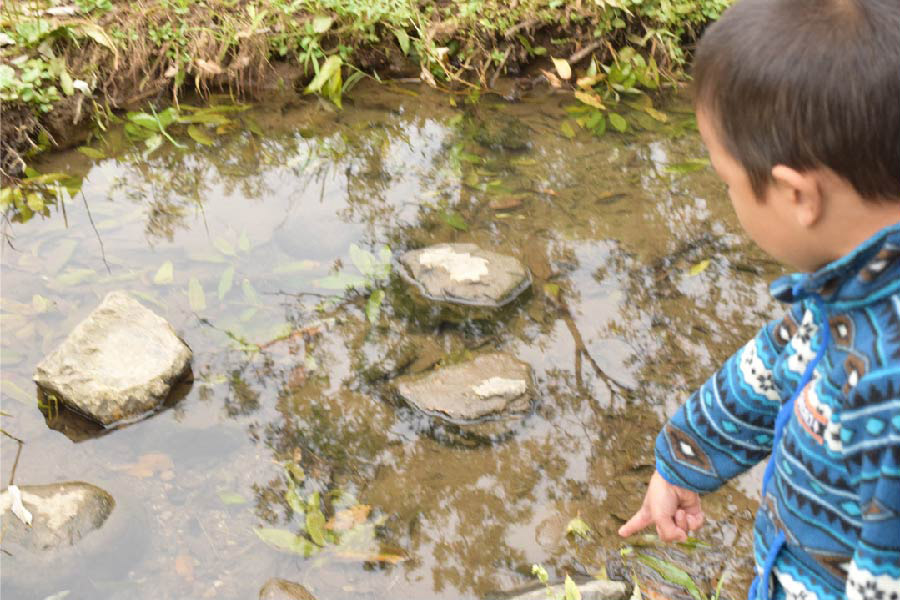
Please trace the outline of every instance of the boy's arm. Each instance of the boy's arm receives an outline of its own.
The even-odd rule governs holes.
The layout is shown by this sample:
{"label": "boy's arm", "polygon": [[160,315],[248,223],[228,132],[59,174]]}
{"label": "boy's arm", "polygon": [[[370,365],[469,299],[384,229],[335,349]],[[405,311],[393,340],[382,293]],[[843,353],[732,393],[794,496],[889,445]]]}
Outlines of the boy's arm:
{"label": "boy's arm", "polygon": [[848,599],[899,597],[900,591],[900,365],[866,375],[853,391],[841,416],[841,427],[844,455],[851,477],[850,485],[857,490],[861,528],[853,558],[849,567],[846,591]]}
{"label": "boy's arm", "polygon": [[765,326],[755,337],[728,359],[720,369],[702,385],[665,425],[656,440],[656,469],[665,480],[678,487],[702,493],[712,491],[764,459],[771,453],[775,419],[783,401],[790,392],[790,381],[782,387],[775,374],[776,363],[787,347],[801,320],[801,307],[795,306],[783,321],[774,321]]}
{"label": "boy's arm", "polygon": [[619,535],[627,537],[654,523],[660,538],[666,541],[683,541],[689,532],[700,527],[704,520],[698,493],[715,490],[728,479],[753,466],[771,452],[775,419],[786,394],[774,375],[776,363],[785,351],[801,321],[802,308],[796,305],[784,320],[771,322],[733,356],[701,387],[663,428],[656,441],[656,471],[651,480],[641,508],[619,531]]}

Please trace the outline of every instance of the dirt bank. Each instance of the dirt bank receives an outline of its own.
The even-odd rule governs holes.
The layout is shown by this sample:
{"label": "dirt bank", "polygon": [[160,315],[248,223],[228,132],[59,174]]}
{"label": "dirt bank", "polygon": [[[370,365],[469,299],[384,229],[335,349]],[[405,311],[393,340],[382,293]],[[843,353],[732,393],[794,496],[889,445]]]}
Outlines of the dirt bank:
{"label": "dirt bank", "polygon": [[35,0],[4,5],[0,12],[0,109],[2,116],[0,168],[6,176],[20,176],[29,154],[79,143],[112,111],[174,102],[187,87],[202,93],[225,90],[237,97],[252,99],[281,92],[293,93],[306,87],[339,103],[341,95],[363,74],[379,78],[418,77],[430,85],[472,91],[489,89],[500,75],[517,75],[527,66],[555,56],[583,69],[592,63],[596,81],[613,66],[622,48],[636,49],[649,73],[629,83],[626,76],[618,83],[638,87],[660,78],[679,79],[687,50],[705,23],[719,15],[729,0],[532,0],[505,2],[498,0],[422,0],[413,4],[394,0],[146,0],[142,2],[99,0]]}

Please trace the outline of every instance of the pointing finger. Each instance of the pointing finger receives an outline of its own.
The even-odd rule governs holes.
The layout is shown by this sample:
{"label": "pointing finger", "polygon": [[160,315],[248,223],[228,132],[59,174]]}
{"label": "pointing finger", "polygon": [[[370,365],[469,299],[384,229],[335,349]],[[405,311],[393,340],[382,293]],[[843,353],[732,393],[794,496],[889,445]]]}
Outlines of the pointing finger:
{"label": "pointing finger", "polygon": [[627,537],[643,529],[652,523],[653,521],[649,510],[642,506],[632,518],[619,528],[618,533],[621,537]]}

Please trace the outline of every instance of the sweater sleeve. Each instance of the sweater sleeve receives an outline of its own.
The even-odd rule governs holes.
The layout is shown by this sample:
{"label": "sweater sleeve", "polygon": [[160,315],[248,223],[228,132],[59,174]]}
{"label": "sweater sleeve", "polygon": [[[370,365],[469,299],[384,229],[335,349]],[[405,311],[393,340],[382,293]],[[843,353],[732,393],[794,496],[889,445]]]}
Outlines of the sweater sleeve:
{"label": "sweater sleeve", "polygon": [[849,468],[851,487],[858,489],[858,501],[853,510],[860,515],[861,527],[853,557],[848,570],[846,593],[849,600],[900,598],[900,365],[874,372],[861,379],[849,399],[849,404],[841,416],[841,434],[844,456]]}
{"label": "sweater sleeve", "polygon": [[776,374],[776,364],[783,355],[799,321],[795,315],[789,315],[782,321],[774,321],[763,327],[757,335],[727,360],[721,368],[702,385],[665,425],[656,440],[656,468],[663,478],[677,486],[699,492],[711,492],[771,454],[775,420],[780,407],[790,394],[790,390],[780,383]]}

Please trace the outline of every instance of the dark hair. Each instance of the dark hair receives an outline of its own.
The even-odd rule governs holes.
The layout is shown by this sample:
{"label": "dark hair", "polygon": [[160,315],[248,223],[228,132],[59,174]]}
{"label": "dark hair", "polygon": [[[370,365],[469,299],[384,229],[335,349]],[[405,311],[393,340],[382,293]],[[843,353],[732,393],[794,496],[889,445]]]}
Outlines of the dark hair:
{"label": "dark hair", "polygon": [[724,146],[747,171],[755,195],[761,197],[771,179],[771,168],[780,163],[802,171],[825,166],[848,181],[864,199],[900,198],[900,0],[739,0],[707,29],[700,42],[693,61],[694,104],[709,115]]}

